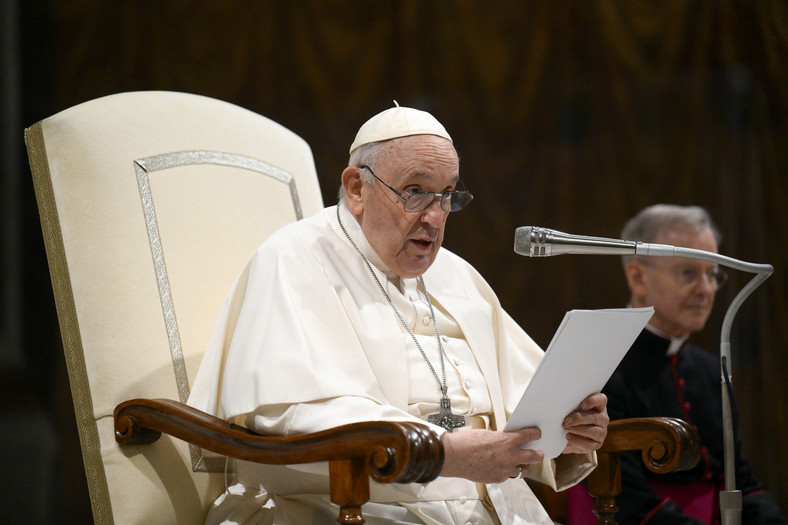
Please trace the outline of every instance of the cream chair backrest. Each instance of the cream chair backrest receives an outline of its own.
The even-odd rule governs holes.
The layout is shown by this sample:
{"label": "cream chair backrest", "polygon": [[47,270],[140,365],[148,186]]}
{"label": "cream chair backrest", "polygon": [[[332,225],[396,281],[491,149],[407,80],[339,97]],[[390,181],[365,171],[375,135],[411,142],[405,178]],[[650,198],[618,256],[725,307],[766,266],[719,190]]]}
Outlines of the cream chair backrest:
{"label": "cream chair backrest", "polygon": [[267,118],[228,103],[196,95],[168,92],[134,92],[114,95],[84,103],[39,122],[25,132],[37,196],[95,520],[99,524],[201,523],[207,507],[224,488],[224,461],[167,435],[151,446],[118,446],[114,440],[112,412],[117,403],[136,397],[185,400],[224,297],[250,254],[274,229],[320,210],[322,203],[311,150],[300,137]]}

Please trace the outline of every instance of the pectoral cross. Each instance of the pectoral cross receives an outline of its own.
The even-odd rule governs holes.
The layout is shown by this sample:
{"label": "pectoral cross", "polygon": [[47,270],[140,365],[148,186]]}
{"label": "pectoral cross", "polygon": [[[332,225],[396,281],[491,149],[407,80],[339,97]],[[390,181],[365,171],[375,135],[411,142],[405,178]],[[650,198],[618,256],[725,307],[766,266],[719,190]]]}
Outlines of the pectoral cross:
{"label": "pectoral cross", "polygon": [[428,422],[442,427],[450,433],[455,429],[460,428],[465,426],[465,417],[463,416],[452,414],[450,400],[444,391],[440,404],[440,409],[438,414],[433,414],[428,416]]}

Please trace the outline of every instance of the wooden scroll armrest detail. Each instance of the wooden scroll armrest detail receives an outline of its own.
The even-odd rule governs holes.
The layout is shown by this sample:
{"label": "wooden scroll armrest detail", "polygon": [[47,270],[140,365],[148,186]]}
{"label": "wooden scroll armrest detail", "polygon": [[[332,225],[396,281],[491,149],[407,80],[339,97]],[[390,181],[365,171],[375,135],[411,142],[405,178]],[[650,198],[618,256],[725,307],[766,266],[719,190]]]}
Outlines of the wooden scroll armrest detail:
{"label": "wooden scroll armrest detail", "polygon": [[700,447],[697,432],[683,420],[665,417],[650,417],[648,418],[632,418],[610,421],[608,435],[600,451],[604,453],[634,450],[641,450],[644,464],[654,473],[665,473],[692,469],[700,459]]}
{"label": "wooden scroll armrest detail", "polygon": [[647,418],[631,418],[611,421],[608,428],[608,434],[602,446],[597,452],[599,466],[588,476],[586,485],[589,493],[595,500],[594,512],[598,518],[597,524],[615,525],[614,515],[619,510],[615,503],[615,497],[621,493],[620,453],[625,451],[639,450],[643,461],[647,468],[656,473],[665,473],[690,469],[696,465],[700,459],[700,446],[697,432],[687,423],[678,419],[662,417],[651,417]]}
{"label": "wooden scroll armrest detail", "polygon": [[409,422],[371,421],[345,425],[319,432],[294,436],[264,436],[207,414],[182,403],[165,399],[133,399],[120,404],[115,408],[114,415],[116,441],[121,444],[147,444],[157,440],[162,432],[205,449],[233,458],[266,464],[285,465],[328,461],[331,480],[331,500],[341,507],[338,523],[365,523],[361,514],[361,505],[369,500],[369,476],[380,483],[424,483],[434,480],[440,473],[444,459],[444,452],[440,437],[425,425]]}

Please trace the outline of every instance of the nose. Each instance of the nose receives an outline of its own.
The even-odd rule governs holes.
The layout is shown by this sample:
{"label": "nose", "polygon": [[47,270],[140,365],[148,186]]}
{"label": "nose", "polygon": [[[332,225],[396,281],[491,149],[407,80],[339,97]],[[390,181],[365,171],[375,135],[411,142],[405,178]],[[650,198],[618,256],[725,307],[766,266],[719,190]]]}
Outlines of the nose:
{"label": "nose", "polygon": [[695,281],[695,285],[700,287],[704,293],[716,293],[718,286],[718,284],[715,278],[705,273],[701,273],[700,278]]}
{"label": "nose", "polygon": [[442,225],[445,217],[446,213],[441,207],[442,198],[437,194],[433,200],[427,208],[423,210],[421,220],[436,228]]}

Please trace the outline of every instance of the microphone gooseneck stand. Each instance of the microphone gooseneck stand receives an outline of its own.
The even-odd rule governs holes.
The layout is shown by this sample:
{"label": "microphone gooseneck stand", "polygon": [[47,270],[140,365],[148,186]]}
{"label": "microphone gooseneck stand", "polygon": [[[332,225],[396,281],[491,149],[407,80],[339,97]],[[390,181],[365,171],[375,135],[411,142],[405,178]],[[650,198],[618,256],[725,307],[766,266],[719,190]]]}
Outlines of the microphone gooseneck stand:
{"label": "microphone gooseneck stand", "polygon": [[720,337],[720,351],[724,455],[725,489],[720,492],[720,506],[722,525],[741,525],[742,509],[742,492],[736,489],[735,468],[735,447],[732,404],[732,388],[730,366],[731,355],[730,344],[730,336],[733,320],[740,307],[748,296],[773,273],[773,266],[768,264],[760,264],[745,262],[729,257],[705,251],[657,244],[636,243],[635,255],[660,256],[675,256],[703,260],[745,272],[756,274],[739,292],[729,306],[724,317]]}
{"label": "microphone gooseneck stand", "polygon": [[725,490],[720,491],[720,505],[722,525],[740,525],[742,514],[742,492],[736,489],[735,466],[735,447],[732,404],[730,332],[734,317],[745,299],[764,281],[773,273],[773,267],[768,264],[749,263],[711,252],[662,244],[655,244],[616,239],[567,234],[562,232],[545,228],[527,226],[517,228],[515,234],[515,253],[532,257],[545,257],[563,254],[614,255],[680,257],[702,260],[746,272],[756,274],[739,292],[729,306],[723,321],[720,339],[720,353],[725,483]]}

